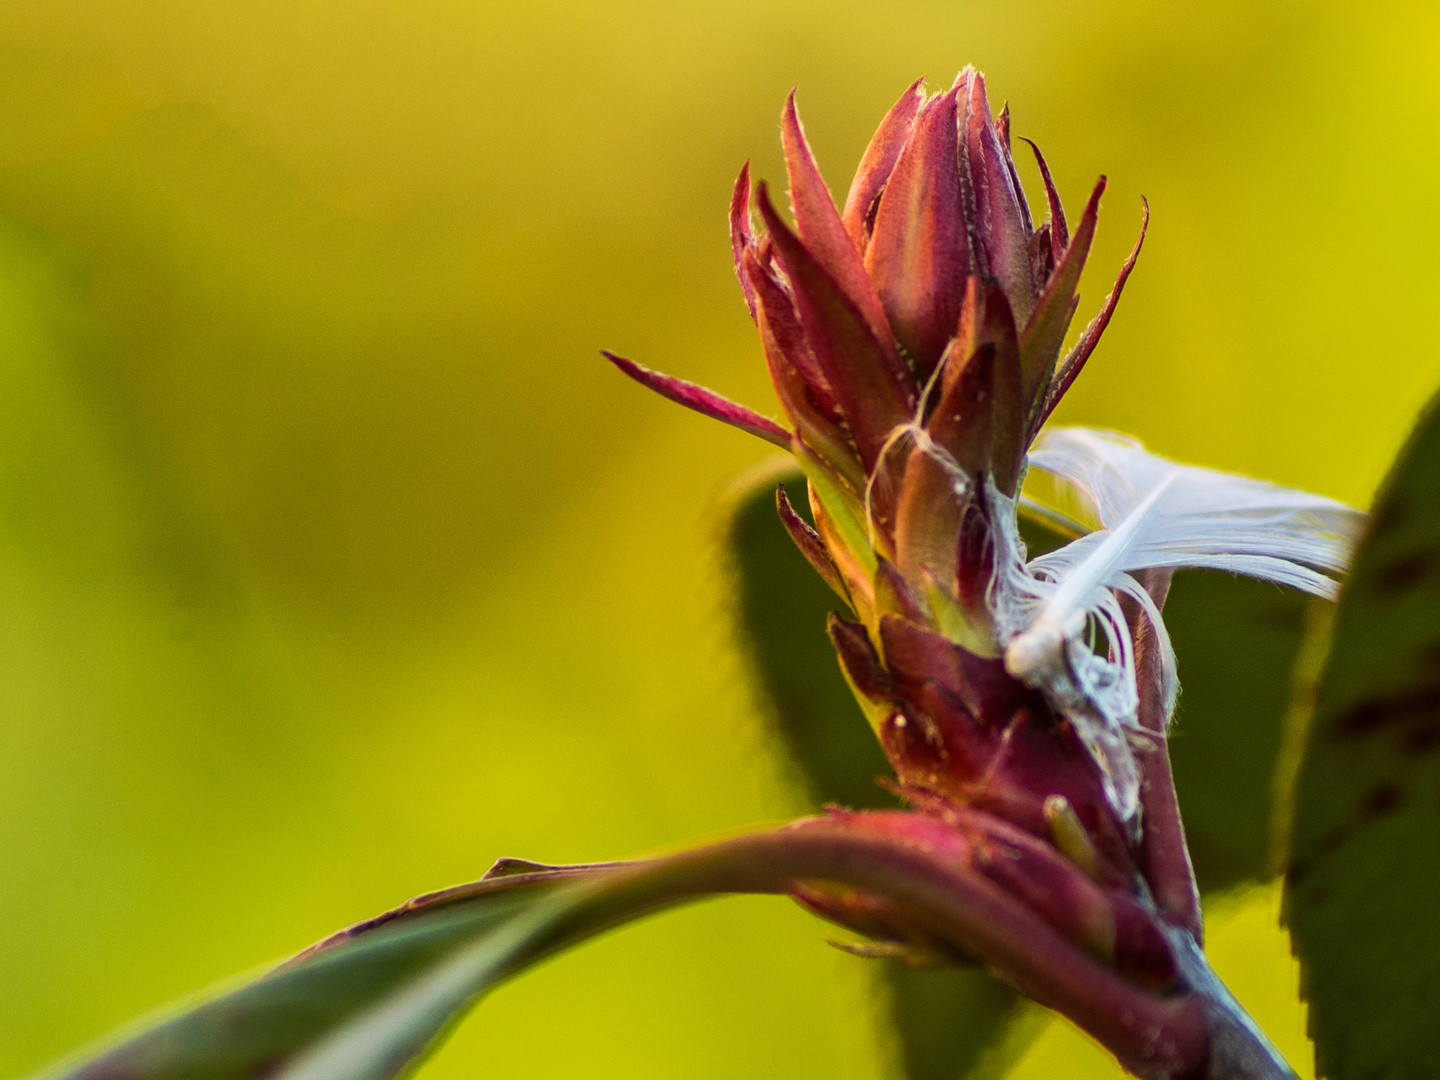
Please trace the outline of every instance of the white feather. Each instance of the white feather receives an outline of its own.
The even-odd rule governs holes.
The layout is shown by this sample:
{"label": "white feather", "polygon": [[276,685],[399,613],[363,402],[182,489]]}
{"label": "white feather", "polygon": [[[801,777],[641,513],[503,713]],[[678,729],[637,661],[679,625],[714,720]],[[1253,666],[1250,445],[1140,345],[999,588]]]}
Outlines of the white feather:
{"label": "white feather", "polygon": [[[1201,565],[1222,570],[1231,556],[1254,556],[1332,572],[1345,569],[1365,515],[1337,501],[1246,477],[1170,462],[1148,452],[1134,439],[1107,432],[1078,428],[1059,428],[1046,432],[1029,455],[1029,464],[1060,479],[1082,500],[1107,531],[1117,530],[1162,483],[1167,487],[1127,560],[1129,569]],[[1273,564],[1235,562],[1236,572],[1273,580]],[[1334,583],[1319,580],[1322,575],[1304,576],[1307,591],[1334,596]]]}
{"label": "white feather", "polygon": [[1029,466],[1055,476],[1101,528],[1024,565],[1020,558],[998,560],[994,606],[1008,670],[1028,684],[1044,691],[1073,723],[1101,766],[1112,802],[1124,820],[1132,818],[1138,809],[1138,774],[1126,732],[1137,728],[1138,695],[1129,631],[1117,594],[1131,596],[1154,625],[1162,652],[1163,696],[1168,715],[1178,690],[1173,652],[1163,621],[1148,594],[1131,575],[1146,569],[1187,567],[1226,570],[1333,598],[1339,586],[1328,574],[1346,569],[1365,515],[1336,501],[1241,476],[1174,463],[1149,453],[1132,438],[1078,427],[1047,430],[1028,457]]}

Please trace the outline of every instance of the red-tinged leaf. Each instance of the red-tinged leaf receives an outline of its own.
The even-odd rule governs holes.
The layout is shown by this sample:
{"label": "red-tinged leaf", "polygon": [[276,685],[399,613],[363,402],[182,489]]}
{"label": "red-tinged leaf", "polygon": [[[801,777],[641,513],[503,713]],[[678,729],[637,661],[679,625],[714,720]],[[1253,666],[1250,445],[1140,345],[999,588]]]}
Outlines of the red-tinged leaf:
{"label": "red-tinged leaf", "polygon": [[881,194],[910,135],[916,115],[924,102],[923,77],[912,84],[885,116],[865,152],[851,186],[841,218],[856,247],[863,251],[868,243],[870,226],[873,222],[875,201]]}
{"label": "red-tinged leaf", "polygon": [[965,501],[956,491],[967,483],[933,452],[922,446],[916,446],[911,453],[896,502],[895,551],[898,568],[907,579],[924,587],[926,571],[945,588],[953,589],[958,549],[958,541]]}
{"label": "red-tinged leaf", "polygon": [[1031,237],[1031,264],[1033,281],[1047,283],[1056,265],[1051,239],[1052,234],[1050,222],[1046,221]]}
{"label": "red-tinged leaf", "polygon": [[1013,160],[1011,133],[1011,119],[1007,101],[995,121],[997,135],[1021,214],[1021,219],[1027,234],[1033,234],[1034,226],[1029,204]]}
{"label": "red-tinged leaf", "polygon": [[1007,161],[995,129],[986,97],[983,77],[970,71],[968,79],[962,76],[964,102],[965,162],[975,206],[974,225],[978,260],[982,271],[995,278],[1005,290],[1018,320],[1027,320],[1038,292],[1031,277],[1029,251],[1029,234],[1025,225],[1027,214],[1015,189]]}
{"label": "red-tinged leaf", "polygon": [[762,183],[759,188],[759,206],[777,254],[790,279],[804,334],[844,416],[849,424],[867,471],[874,467],[893,431],[911,420],[918,393],[913,380],[896,353],[875,338],[861,312],[777,214]]}
{"label": "red-tinged leaf", "polygon": [[602,351],[602,355],[629,377],[666,398],[693,410],[755,435],[787,450],[792,446],[790,433],[770,419],[701,386],[657,372],[608,351]]}
{"label": "red-tinged leaf", "polygon": [[821,577],[839,597],[849,603],[849,594],[838,568],[829,554],[821,537],[800,515],[791,504],[783,486],[777,484],[776,495],[777,512],[786,531],[795,545]]}
{"label": "red-tinged leaf", "polygon": [[815,161],[801,126],[792,91],[782,112],[782,137],[790,194],[798,233],[813,258],[834,281],[849,300],[862,314],[876,339],[892,350],[892,334],[878,296],[864,266],[860,250],[850,237]]}
{"label": "red-tinged leaf", "polygon": [[956,92],[952,90],[926,104],[916,119],[912,133],[892,172],[877,214],[865,260],[894,333],[916,363],[922,381],[934,367],[955,330],[971,260],[961,198]]}
{"label": "red-tinged leaf", "polygon": [[984,342],[965,360],[952,352],[947,361],[947,376],[951,364],[955,365],[956,375],[945,380],[940,399],[928,420],[926,429],[933,440],[951,455],[956,463],[972,478],[978,478],[990,469],[993,433],[995,367],[997,362],[997,348],[995,342]]}
{"label": "red-tinged leaf", "polygon": [[877,612],[897,614],[907,619],[922,621],[926,616],[909,584],[895,565],[881,556],[877,561],[875,580],[875,605]]}
{"label": "red-tinged leaf", "polygon": [[975,348],[987,342],[994,345],[993,405],[991,433],[992,437],[990,457],[991,473],[998,488],[1006,495],[1013,496],[1018,486],[1019,474],[1028,445],[1026,423],[1028,413],[1023,404],[1023,386],[1019,347],[1014,318],[1005,292],[993,283],[984,293]]}
{"label": "red-tinged leaf", "polygon": [[820,410],[831,420],[838,419],[838,411],[833,391],[824,372],[819,365],[807,340],[790,292],[761,259],[759,251],[742,253],[742,270],[755,293],[759,307],[765,312],[775,342],[788,365],[800,376]]}
{"label": "red-tinged leaf", "polygon": [[924,683],[932,682],[950,694],[973,715],[990,725],[1003,726],[1021,705],[1033,699],[1034,693],[1008,675],[1000,659],[980,657],[956,645],[940,634],[912,620],[886,614],[880,621],[880,633],[885,662],[900,695],[919,698]]}
{"label": "red-tinged leaf", "polygon": [[744,268],[743,254],[756,244],[750,213],[751,183],[749,161],[742,168],[733,190],[729,216],[730,233],[736,273],[753,320],[758,322],[754,289]]}
{"label": "red-tinged leaf", "polygon": [[873,702],[880,702],[889,699],[892,693],[888,674],[875,651],[866,628],[860,624],[849,621],[832,612],[827,619],[826,628],[847,679],[858,693]]}
{"label": "red-tinged leaf", "polygon": [[1075,345],[1058,365],[1050,381],[1043,400],[1030,425],[1029,439],[1033,439],[1065,393],[1077,378],[1108,324],[1142,248],[1150,218],[1148,202],[1142,198],[1143,210],[1142,226],[1138,237],[1100,311],[1085,328]]}
{"label": "red-tinged leaf", "polygon": [[1037,144],[1028,139],[1024,139],[1031,149],[1036,160],[1046,191],[1049,213],[1051,250],[1056,264],[1060,262],[1069,243],[1068,225],[1060,198],[1047,164]]}
{"label": "red-tinged leaf", "polygon": [[[926,569],[947,592],[954,589],[960,532],[972,486],[989,471],[992,436],[993,392],[995,346],[984,342],[967,363],[953,365],[961,373],[944,384],[940,400],[926,424],[932,445],[921,443],[912,450],[897,499],[895,545],[898,566],[910,581],[922,581]],[[947,374],[952,360],[946,358]],[[958,337],[951,347],[961,344]]]}
{"label": "red-tinged leaf", "polygon": [[1102,175],[1093,190],[1074,235],[1049,280],[1020,338],[1020,343],[1027,417],[1043,405],[1043,396],[1050,383],[1057,358],[1077,302],[1076,290],[1092,245],[1098,220],[1099,203],[1108,182]]}
{"label": "red-tinged leaf", "polygon": [[827,383],[815,362],[789,296],[769,272],[762,269],[755,254],[747,251],[744,256],[745,267],[756,292],[758,325],[772,385],[799,438],[853,486],[862,490],[865,483],[864,466],[840,419]]}

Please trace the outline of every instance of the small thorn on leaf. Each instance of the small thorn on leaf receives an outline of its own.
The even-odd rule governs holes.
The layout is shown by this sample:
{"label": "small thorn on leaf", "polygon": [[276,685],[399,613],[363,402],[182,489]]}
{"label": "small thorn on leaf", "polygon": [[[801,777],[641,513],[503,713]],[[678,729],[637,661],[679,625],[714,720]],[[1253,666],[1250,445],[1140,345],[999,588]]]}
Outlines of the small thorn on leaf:
{"label": "small thorn on leaf", "polygon": [[503,857],[496,860],[483,876],[481,880],[489,880],[527,874],[551,871],[558,868],[554,866],[517,858]]}
{"label": "small thorn on leaf", "polygon": [[894,959],[913,969],[920,970],[941,967],[953,962],[936,951],[905,942],[845,942],[827,938],[827,944],[846,953],[868,959]]}

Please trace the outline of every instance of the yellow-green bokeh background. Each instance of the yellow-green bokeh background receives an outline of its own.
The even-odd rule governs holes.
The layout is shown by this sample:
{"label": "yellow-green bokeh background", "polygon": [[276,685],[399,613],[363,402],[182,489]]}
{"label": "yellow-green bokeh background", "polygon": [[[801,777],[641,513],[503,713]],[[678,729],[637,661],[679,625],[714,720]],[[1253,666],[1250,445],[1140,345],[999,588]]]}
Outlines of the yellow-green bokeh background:
{"label": "yellow-green bokeh background", "polygon": [[[1072,206],[1103,170],[1113,180],[1084,304],[1094,306],[1137,229],[1141,192],[1155,208],[1150,241],[1115,322],[1063,417],[1131,429],[1160,450],[1365,502],[1439,372],[1434,165],[1440,145],[1440,9],[1423,2],[785,2],[373,0],[5,0],[0,28],[0,1076],[18,1076],[141,1012],[277,957],[416,892],[475,877],[498,854],[562,861],[628,856],[796,811],[767,751],[729,634],[715,524],[727,479],[764,456],[763,445],[650,398],[600,363],[602,345],[769,407],[756,341],[731,276],[723,213],[740,162],[779,178],[776,113],[794,83],[823,168],[841,189],[876,120],[915,75],[944,82],[973,61],[1047,155]],[[878,1077],[888,1059],[868,1020],[865,963],[824,947],[825,929],[782,901],[707,904],[621,932],[524,977],[484,1004],[425,1077]],[[1304,1070],[1310,1062],[1274,894],[1263,890],[1211,914],[1216,964]],[[1106,1057],[1056,1023],[1017,1067],[1025,1078],[1113,1076]]]}

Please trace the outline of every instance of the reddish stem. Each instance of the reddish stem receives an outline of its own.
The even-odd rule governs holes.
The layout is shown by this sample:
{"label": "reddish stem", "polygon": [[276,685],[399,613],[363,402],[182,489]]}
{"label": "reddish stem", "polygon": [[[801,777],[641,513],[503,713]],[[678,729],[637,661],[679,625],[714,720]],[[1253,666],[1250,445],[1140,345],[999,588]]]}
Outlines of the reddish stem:
{"label": "reddish stem", "polygon": [[[981,958],[1024,993],[1066,1016],[1108,1048],[1131,1073],[1148,1080],[1293,1080],[1294,1074],[1214,978],[1191,938],[1176,930],[1184,980],[1180,989],[1165,996],[1144,991],[1079,950],[1023,905],[956,857],[956,837],[942,823],[920,814],[894,811],[807,820],[777,831],[746,836],[651,861],[581,870],[560,870],[583,891],[514,961],[515,969],[610,926],[702,895],[720,893],[787,893],[806,880],[830,882],[880,895],[903,910],[916,927]],[[409,903],[394,916],[401,919],[495,889],[524,887],[550,878],[554,870],[481,882]],[[381,918],[310,951],[311,956],[389,919]]]}
{"label": "reddish stem", "polygon": [[[1197,944],[1203,944],[1203,920],[1198,890],[1186,840],[1168,752],[1167,729],[1169,717],[1163,689],[1162,655],[1156,631],[1135,602],[1125,599],[1134,644],[1140,724],[1157,738],[1154,749],[1140,754],[1143,829],[1139,862],[1159,911],[1166,921],[1189,932]],[[1172,580],[1170,570],[1150,570],[1137,575],[1158,609],[1162,609]]]}

